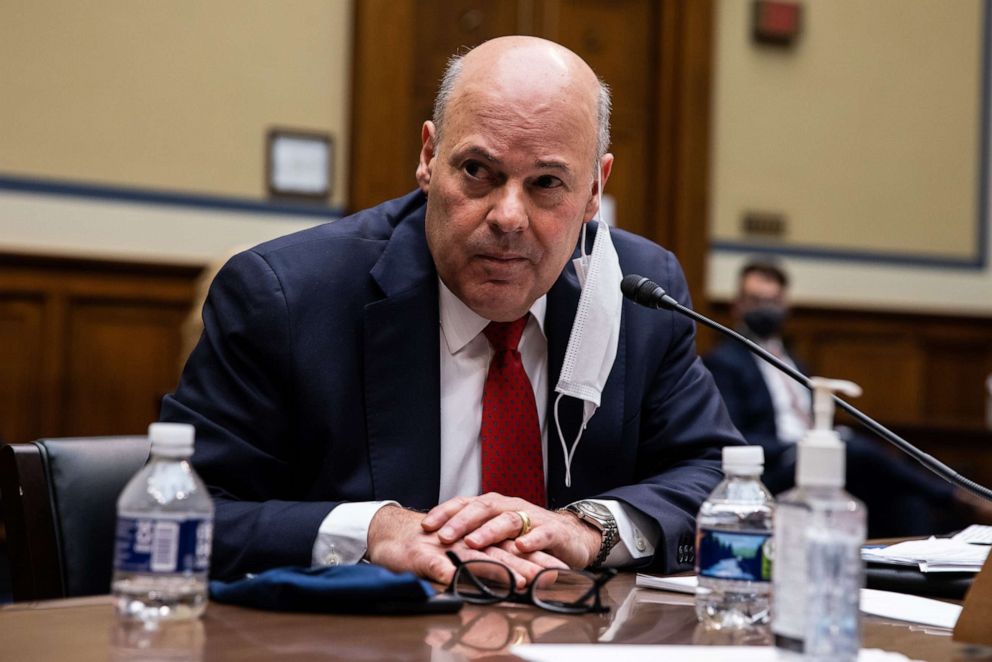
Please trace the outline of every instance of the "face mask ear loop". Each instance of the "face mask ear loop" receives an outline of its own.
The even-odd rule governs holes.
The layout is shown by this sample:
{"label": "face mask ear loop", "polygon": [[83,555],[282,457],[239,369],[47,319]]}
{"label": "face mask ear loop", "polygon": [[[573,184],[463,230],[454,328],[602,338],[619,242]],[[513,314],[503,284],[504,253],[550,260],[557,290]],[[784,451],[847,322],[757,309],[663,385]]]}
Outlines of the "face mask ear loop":
{"label": "face mask ear loop", "polygon": [[[582,437],[588,421],[584,419],[570,451],[565,441],[558,414],[560,401],[565,394],[560,392],[555,400],[554,411],[555,424],[565,460],[565,487],[571,487],[571,476],[570,469],[573,458]],[[603,223],[601,214],[602,210],[602,175],[601,164],[597,164],[596,172],[597,188],[597,199],[598,205],[597,212],[592,220],[596,220],[601,224]],[[586,247],[586,232],[588,223],[583,223],[580,244],[580,254],[582,258],[587,258]]]}
{"label": "face mask ear loop", "polygon": [[[602,208],[602,181],[601,168],[597,167],[596,173],[597,187],[597,197],[598,205],[596,215],[590,220],[596,220],[602,224],[602,218],[601,214]],[[586,233],[588,222],[583,222],[582,227],[580,246],[580,257],[583,258],[589,257],[586,251]]]}
{"label": "face mask ear loop", "polygon": [[602,192],[603,188],[602,181],[602,174],[601,165],[598,164],[596,176],[597,176],[597,198],[598,204],[597,213],[595,218],[602,224]]}
{"label": "face mask ear loop", "polygon": [[563,431],[561,427],[558,410],[560,401],[565,394],[559,393],[555,400],[554,411],[554,417],[560,443],[562,448],[565,461],[565,487],[571,487],[571,480],[570,467],[576,450],[582,437],[586,425],[585,421],[580,428],[570,451],[564,439]]}

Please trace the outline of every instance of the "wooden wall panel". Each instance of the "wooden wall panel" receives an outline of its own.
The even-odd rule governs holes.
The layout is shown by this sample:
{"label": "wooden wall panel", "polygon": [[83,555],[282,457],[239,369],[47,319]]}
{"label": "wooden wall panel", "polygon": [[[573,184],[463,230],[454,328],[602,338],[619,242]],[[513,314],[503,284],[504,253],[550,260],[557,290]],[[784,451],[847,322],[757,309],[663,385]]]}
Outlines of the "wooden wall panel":
{"label": "wooden wall panel", "polygon": [[506,2],[502,0],[364,0],[355,4],[355,39],[352,81],[352,143],[347,208],[355,212],[412,191],[417,186],[414,175],[421,145],[420,135],[423,122],[432,117],[433,98],[449,55],[502,34],[527,33],[533,19],[526,3]]}
{"label": "wooden wall panel", "polygon": [[517,3],[495,0],[364,0],[356,4],[349,209],[363,209],[413,189],[421,123],[431,115],[433,97],[446,60],[453,52],[502,34],[531,34],[556,40],[583,56],[612,87],[615,102],[612,150],[618,157],[606,191],[616,198],[618,225],[653,239],[679,254],[692,292],[703,292],[708,231],[706,223],[709,149],[709,104],[713,20],[712,0],[614,0],[521,0]]}
{"label": "wooden wall panel", "polygon": [[809,364],[832,377],[850,380],[860,385],[865,393],[855,402],[858,407],[871,412],[874,417],[891,422],[910,422],[915,420],[921,404],[923,358],[911,338],[893,338],[883,334],[871,333],[862,335],[855,331],[843,331],[832,333],[817,333],[809,344],[808,357]]}
{"label": "wooden wall panel", "polygon": [[604,3],[597,0],[562,0],[540,3],[538,21],[540,34],[567,47],[582,57],[611,88],[613,101],[611,151],[616,157],[614,169],[605,191],[616,200],[616,218],[620,227],[647,236],[652,236],[655,220],[649,212],[651,196],[649,175],[654,158],[651,148],[656,129],[655,100],[653,90],[657,74],[657,51],[660,7],[658,3],[632,0]]}
{"label": "wooden wall panel", "polygon": [[[788,325],[787,341],[793,354],[805,363],[811,374],[850,379],[864,387],[865,395],[850,402],[900,435],[965,476],[986,485],[992,485],[992,431],[985,427],[984,379],[992,372],[992,319],[805,307],[794,310]],[[709,348],[719,341],[714,331],[701,330],[701,345]],[[722,303],[713,305],[718,321],[729,323],[729,307]],[[843,414],[837,420],[858,426]]]}
{"label": "wooden wall panel", "polygon": [[42,345],[43,303],[40,297],[15,296],[0,299],[0,441],[25,438],[41,426],[44,374],[41,370],[43,349]]}
{"label": "wooden wall panel", "polygon": [[[457,52],[463,52],[489,39],[504,35],[517,33],[531,24],[530,12],[520,3],[497,0],[416,0],[416,8],[418,29],[414,30],[413,44],[414,64],[412,71],[411,88],[413,97],[412,118],[414,141],[418,154],[420,147],[420,126],[433,115],[433,101],[444,69],[450,56]],[[413,187],[413,169],[410,170],[408,189]]]}
{"label": "wooden wall panel", "polygon": [[147,302],[109,299],[105,300],[77,300],[70,303],[67,323],[69,344],[65,365],[65,395],[60,427],[81,435],[122,434],[142,434],[149,423],[158,417],[161,397],[176,387],[179,346],[178,330],[187,312],[187,306]]}
{"label": "wooden wall panel", "polygon": [[655,84],[658,130],[652,146],[656,159],[650,170],[651,186],[654,194],[647,209],[654,228],[645,234],[676,254],[684,271],[697,311],[708,312],[705,283],[706,261],[709,250],[709,229],[708,225],[711,99],[713,71],[714,10],[712,1],[685,0],[660,2],[661,12],[658,62],[660,67]]}
{"label": "wooden wall panel", "polygon": [[923,403],[919,419],[932,425],[954,425],[966,421],[979,423],[980,415],[985,409],[985,383],[988,376],[992,374],[992,339],[987,338],[983,341],[976,338],[955,339],[939,338],[928,338],[925,346],[926,362],[923,377]]}
{"label": "wooden wall panel", "polygon": [[413,47],[415,8],[413,0],[363,0],[354,4],[355,23],[352,68],[351,142],[348,197],[346,204],[349,210],[358,210],[411,191],[415,185],[414,174],[419,122],[413,108],[410,80],[414,66]]}
{"label": "wooden wall panel", "polygon": [[179,328],[192,303],[197,268],[9,255],[0,255],[0,438],[9,442],[23,442],[47,436],[99,435],[140,433],[157,417],[160,397],[175,388],[179,371]]}
{"label": "wooden wall panel", "polygon": [[[936,316],[921,314],[802,307],[794,310],[788,325],[787,340],[794,354],[806,363],[811,373],[854,380],[864,388],[866,394],[853,403],[884,423],[904,427],[936,427],[980,431],[985,425],[984,379],[992,372],[992,318]],[[719,340],[711,330],[700,332],[700,345],[706,350]],[[729,324],[729,310],[727,304],[714,304],[715,318]]]}

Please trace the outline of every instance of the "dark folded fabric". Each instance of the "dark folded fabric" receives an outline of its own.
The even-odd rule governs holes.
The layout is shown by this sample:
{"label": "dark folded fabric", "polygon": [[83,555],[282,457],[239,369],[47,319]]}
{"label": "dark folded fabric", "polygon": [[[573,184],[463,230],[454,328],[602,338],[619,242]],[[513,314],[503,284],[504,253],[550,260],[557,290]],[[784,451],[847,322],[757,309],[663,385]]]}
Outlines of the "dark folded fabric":
{"label": "dark folded fabric", "polygon": [[379,566],[368,564],[345,566],[307,568],[301,567],[286,567],[274,569],[229,583],[218,581],[210,581],[210,596],[214,601],[266,610],[281,611],[339,613],[421,613],[440,610],[431,607],[435,591],[429,583],[408,572],[398,574]]}
{"label": "dark folded fabric", "polygon": [[917,567],[867,563],[866,568],[866,586],[870,588],[926,596],[956,599],[963,599],[975,576],[975,572],[957,572],[923,573]]}

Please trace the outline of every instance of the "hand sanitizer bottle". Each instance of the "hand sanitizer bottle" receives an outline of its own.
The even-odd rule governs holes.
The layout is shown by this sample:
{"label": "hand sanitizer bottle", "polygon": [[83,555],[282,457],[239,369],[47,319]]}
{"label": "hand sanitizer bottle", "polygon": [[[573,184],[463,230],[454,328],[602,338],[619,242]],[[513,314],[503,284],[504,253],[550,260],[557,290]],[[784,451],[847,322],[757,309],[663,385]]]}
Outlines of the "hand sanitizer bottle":
{"label": "hand sanitizer bottle", "polygon": [[845,446],[833,429],[834,391],[856,397],[862,390],[852,382],[815,378],[810,379],[814,394],[815,426],[798,445],[796,488],[779,496],[773,524],[774,548],[772,629],[776,646],[783,652],[801,654],[804,660],[855,661],[860,647],[860,590],[865,582],[861,550],[866,534],[866,510],[861,502],[844,491]]}

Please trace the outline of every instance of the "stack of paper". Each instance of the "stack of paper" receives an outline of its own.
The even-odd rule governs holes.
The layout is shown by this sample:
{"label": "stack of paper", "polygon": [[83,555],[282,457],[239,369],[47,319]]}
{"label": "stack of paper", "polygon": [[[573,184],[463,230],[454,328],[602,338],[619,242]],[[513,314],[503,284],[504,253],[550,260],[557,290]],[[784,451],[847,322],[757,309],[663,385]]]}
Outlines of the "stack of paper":
{"label": "stack of paper", "polygon": [[952,539],[963,542],[975,544],[992,545],[992,526],[986,525],[979,525],[975,524],[968,527],[954,535]]}
{"label": "stack of paper", "polygon": [[979,572],[989,553],[989,546],[975,545],[953,539],[940,539],[932,537],[927,540],[906,541],[882,548],[866,548],[861,551],[864,561],[894,565],[917,566],[921,572]]}
{"label": "stack of paper", "polygon": [[671,577],[651,575],[642,573],[637,573],[635,581],[637,587],[651,588],[681,593],[693,594],[694,596],[698,583],[697,576],[673,576]]}
{"label": "stack of paper", "polygon": [[[917,596],[872,589],[862,588],[860,599],[860,610],[866,614],[892,619],[918,623],[935,627],[950,629],[954,627],[962,609],[959,605]],[[662,577],[638,573],[636,577],[636,586],[680,593],[694,592],[698,582],[696,576]]]}

